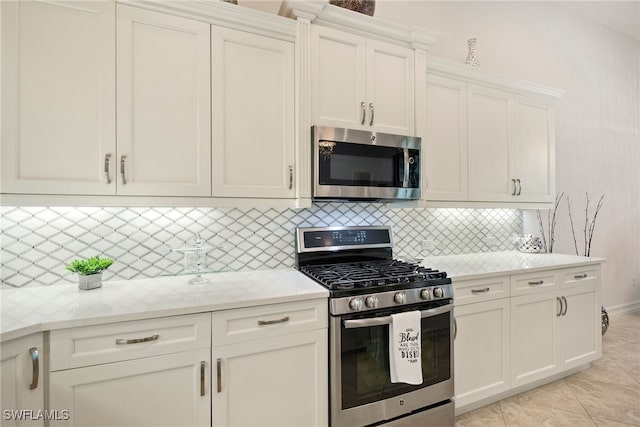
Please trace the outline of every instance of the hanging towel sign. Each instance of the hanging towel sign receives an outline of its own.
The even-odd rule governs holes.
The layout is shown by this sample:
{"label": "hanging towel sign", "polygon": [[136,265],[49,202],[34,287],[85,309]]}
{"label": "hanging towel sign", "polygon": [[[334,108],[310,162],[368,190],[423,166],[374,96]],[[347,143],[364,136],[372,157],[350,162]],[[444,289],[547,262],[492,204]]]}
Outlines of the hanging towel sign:
{"label": "hanging towel sign", "polygon": [[423,380],[422,374],[421,351],[421,313],[418,311],[411,311],[391,315],[392,320],[389,330],[389,348],[390,370],[391,382],[396,383],[400,382],[415,385],[422,384]]}

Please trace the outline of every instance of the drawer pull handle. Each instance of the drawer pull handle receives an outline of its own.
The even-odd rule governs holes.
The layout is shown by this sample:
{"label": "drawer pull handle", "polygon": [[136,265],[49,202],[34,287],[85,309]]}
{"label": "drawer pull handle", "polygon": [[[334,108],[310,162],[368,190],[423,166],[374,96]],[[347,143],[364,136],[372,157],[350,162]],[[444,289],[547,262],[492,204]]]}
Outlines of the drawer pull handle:
{"label": "drawer pull handle", "polygon": [[200,368],[200,396],[205,396],[205,370],[206,365],[205,361],[201,361]]}
{"label": "drawer pull handle", "polygon": [[562,316],[565,316],[567,313],[568,308],[568,304],[567,300],[565,296],[561,296],[562,300],[564,303],[564,311],[562,312]]}
{"label": "drawer pull handle", "polygon": [[542,285],[544,282],[544,280],[540,280],[536,281],[529,281],[528,284],[532,286],[538,285]]}
{"label": "drawer pull handle", "polygon": [[481,289],[473,289],[470,291],[474,294],[482,293],[486,293],[490,291],[490,288],[488,287]]}
{"label": "drawer pull handle", "polygon": [[589,276],[585,273],[581,274],[574,275],[574,279],[583,279],[588,277]]}
{"label": "drawer pull handle", "polygon": [[118,345],[122,345],[135,344],[159,340],[159,336],[160,335],[156,334],[151,336],[142,338],[130,339],[116,339],[116,344]]}
{"label": "drawer pull handle", "polygon": [[559,304],[559,309],[557,313],[556,314],[557,317],[560,317],[562,315],[563,309],[563,303],[560,297],[556,297],[556,299]]}
{"label": "drawer pull handle", "polygon": [[37,347],[33,347],[29,349],[30,355],[32,362],[32,381],[29,387],[31,391],[38,387],[39,379],[39,353]]}
{"label": "drawer pull handle", "polygon": [[221,372],[222,364],[222,360],[223,359],[219,358],[216,360],[217,378],[217,393],[220,393],[222,390],[222,381]]}
{"label": "drawer pull handle", "polygon": [[286,316],[280,319],[266,321],[262,320],[259,320],[258,323],[259,326],[264,326],[276,324],[284,323],[289,321],[290,320],[289,316]]}

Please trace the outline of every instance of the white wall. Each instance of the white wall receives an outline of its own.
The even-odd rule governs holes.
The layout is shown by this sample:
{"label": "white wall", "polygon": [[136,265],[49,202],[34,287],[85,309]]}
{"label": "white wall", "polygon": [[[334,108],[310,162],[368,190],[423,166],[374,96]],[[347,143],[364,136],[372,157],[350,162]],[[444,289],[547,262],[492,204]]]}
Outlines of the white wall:
{"label": "white wall", "polygon": [[[589,192],[593,207],[600,194],[605,194],[605,203],[598,218],[591,255],[607,259],[603,272],[603,305],[613,308],[640,301],[640,287],[632,287],[632,277],[640,277],[640,42],[634,40],[572,13],[550,2],[467,2],[405,1],[377,0],[375,17],[394,22],[425,27],[442,33],[429,54],[464,63],[467,52],[467,38],[478,37],[476,53],[482,68],[563,89],[567,93],[558,105],[556,117],[556,175],[557,189],[570,195],[577,232],[584,226],[584,193]],[[555,252],[575,253],[569,227],[566,204],[563,200],[558,215]],[[531,212],[525,215],[525,225],[532,222],[535,230],[538,224]]]}

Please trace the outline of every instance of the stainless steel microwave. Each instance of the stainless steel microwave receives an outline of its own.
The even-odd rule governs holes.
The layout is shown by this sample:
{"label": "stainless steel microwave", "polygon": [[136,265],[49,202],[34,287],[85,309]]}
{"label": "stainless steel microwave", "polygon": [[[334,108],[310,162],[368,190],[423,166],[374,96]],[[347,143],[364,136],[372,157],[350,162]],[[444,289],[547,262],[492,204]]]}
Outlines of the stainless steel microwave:
{"label": "stainless steel microwave", "polygon": [[313,200],[408,200],[419,199],[421,195],[420,157],[421,153],[421,138],[357,130],[319,126],[312,126]]}

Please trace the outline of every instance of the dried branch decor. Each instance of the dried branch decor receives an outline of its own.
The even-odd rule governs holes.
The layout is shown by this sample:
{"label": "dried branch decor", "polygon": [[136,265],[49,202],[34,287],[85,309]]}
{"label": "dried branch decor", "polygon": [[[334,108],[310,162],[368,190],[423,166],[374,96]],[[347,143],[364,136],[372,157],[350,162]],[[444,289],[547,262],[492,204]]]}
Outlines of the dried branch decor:
{"label": "dried branch decor", "polygon": [[[589,194],[585,193],[586,198],[585,213],[585,222],[583,231],[584,237],[584,247],[583,256],[590,256],[591,246],[595,229],[596,221],[599,212],[603,205],[604,195],[601,196],[595,208],[592,219],[589,216],[589,207],[590,201]],[[577,242],[569,196],[567,196],[567,201],[569,217],[576,255],[580,255]]]}
{"label": "dried branch decor", "polygon": [[537,211],[537,217],[540,229],[544,251],[552,254],[555,238],[556,215],[560,203],[565,193],[563,192],[556,195],[554,207],[552,210],[547,211],[547,235],[545,234],[545,230],[542,215],[538,209]]}

